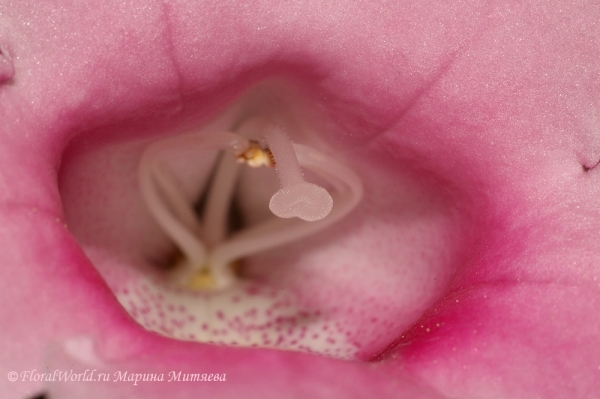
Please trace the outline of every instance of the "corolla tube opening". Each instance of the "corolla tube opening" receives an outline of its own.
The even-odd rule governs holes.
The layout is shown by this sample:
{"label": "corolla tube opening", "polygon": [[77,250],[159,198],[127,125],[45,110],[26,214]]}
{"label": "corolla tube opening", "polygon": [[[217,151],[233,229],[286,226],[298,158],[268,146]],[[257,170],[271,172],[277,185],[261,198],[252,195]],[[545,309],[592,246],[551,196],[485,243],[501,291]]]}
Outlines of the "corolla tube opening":
{"label": "corolla tube opening", "polygon": [[[231,286],[237,280],[231,267],[234,262],[246,256],[294,241],[319,231],[343,217],[357,205],[362,195],[362,185],[359,178],[349,169],[322,153],[307,146],[294,146],[282,128],[255,118],[240,127],[240,131],[249,130],[247,125],[261,128],[260,133],[269,146],[264,149],[242,136],[232,132],[205,134],[194,134],[162,140],[149,145],[142,155],[139,170],[140,189],[146,205],[156,221],[181,251],[186,259],[179,261],[175,271],[176,281],[191,288],[208,289],[223,289]],[[271,199],[269,207],[276,216],[288,219],[296,216],[303,221],[294,220],[287,223],[279,223],[272,219],[242,231],[228,239],[227,224],[228,210],[234,194],[238,168],[233,158],[252,167],[264,165],[276,167],[282,187]],[[175,157],[180,149],[189,152],[190,148],[220,150],[231,153],[232,158],[224,154],[218,162],[213,180],[208,189],[202,224],[198,219],[192,207],[178,190],[176,183],[160,163],[170,157]],[[325,188],[304,180],[298,153],[303,165],[330,184],[340,201],[336,214],[330,215],[333,208],[333,199]]]}

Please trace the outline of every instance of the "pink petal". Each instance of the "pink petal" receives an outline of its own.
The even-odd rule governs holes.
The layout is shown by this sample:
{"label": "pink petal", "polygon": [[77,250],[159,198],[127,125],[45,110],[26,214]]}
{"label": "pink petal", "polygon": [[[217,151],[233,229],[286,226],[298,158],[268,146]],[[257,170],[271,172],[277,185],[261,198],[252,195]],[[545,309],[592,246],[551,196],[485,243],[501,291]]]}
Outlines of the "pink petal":
{"label": "pink petal", "polygon": [[[202,388],[215,396],[232,397],[240,387],[252,383],[258,398],[286,388],[289,397],[326,396],[386,396],[414,395],[411,379],[449,397],[589,397],[600,390],[599,373],[598,267],[595,262],[599,248],[594,235],[597,219],[597,171],[582,171],[598,162],[597,113],[599,92],[597,6],[583,3],[572,8],[521,4],[453,5],[424,2],[391,5],[350,3],[326,5],[262,3],[251,9],[238,4],[181,2],[167,5],[116,2],[95,7],[21,1],[18,5],[0,5],[2,48],[9,52],[15,67],[14,77],[0,85],[0,109],[3,117],[0,174],[4,282],[0,373],[41,368],[49,343],[83,335],[105,344],[97,355],[111,370],[122,365],[140,370],[175,367],[196,372],[206,366],[226,368],[238,382]],[[406,309],[426,313],[410,329],[377,342],[362,355],[383,360],[373,373],[371,364],[345,362],[293,353],[223,348],[175,342],[142,331],[126,315],[64,226],[56,176],[68,140],[78,136],[80,148],[155,133],[174,126],[191,125],[221,109],[252,83],[266,77],[282,75],[305,87],[325,116],[334,122],[329,141],[364,147],[364,164],[391,169],[429,193],[441,192],[441,204],[452,210],[457,226],[452,230],[444,223],[433,223],[432,231],[455,231],[444,243],[457,250],[444,270],[455,275],[449,286],[427,290],[431,304],[412,294],[400,300]],[[2,381],[0,393],[16,398],[43,388],[41,383]],[[381,238],[385,230],[375,230],[377,239],[364,249],[377,260],[386,241],[402,235],[398,225],[392,236]],[[361,284],[365,271],[347,280],[373,293],[380,279]],[[189,394],[184,385],[160,387]],[[391,312],[374,307],[373,314],[390,316]],[[307,385],[291,387],[286,382],[299,379]],[[411,324],[419,314],[399,318]],[[325,254],[344,261],[343,254]],[[317,304],[335,296],[327,293]],[[421,278],[436,277],[425,270]],[[388,350],[374,352],[388,342]],[[92,383],[76,389],[93,389]]]}

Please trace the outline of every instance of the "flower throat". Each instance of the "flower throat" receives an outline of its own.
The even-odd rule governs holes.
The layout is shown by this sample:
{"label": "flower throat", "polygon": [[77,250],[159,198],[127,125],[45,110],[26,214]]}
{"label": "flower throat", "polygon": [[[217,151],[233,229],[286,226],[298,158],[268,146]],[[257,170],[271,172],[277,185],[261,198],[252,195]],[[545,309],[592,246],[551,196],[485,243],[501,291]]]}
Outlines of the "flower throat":
{"label": "flower throat", "polygon": [[[359,202],[363,194],[362,182],[354,172],[330,156],[306,145],[292,143],[284,128],[265,119],[256,117],[247,121],[236,130],[219,133],[182,135],[154,142],[145,149],[139,167],[139,184],[145,204],[157,223],[181,252],[183,257],[177,261],[171,275],[175,284],[195,290],[223,290],[235,284],[239,279],[234,270],[235,263],[248,256],[293,242],[318,232],[345,217]],[[232,233],[228,232],[228,220],[240,167],[275,167],[281,188],[272,195],[268,206],[274,217]],[[204,208],[199,217],[192,205],[179,189],[175,179],[164,166],[164,162],[175,157],[185,149],[224,151],[218,161],[213,178],[206,190]],[[325,182],[330,190],[304,179],[303,170],[308,170]]]}

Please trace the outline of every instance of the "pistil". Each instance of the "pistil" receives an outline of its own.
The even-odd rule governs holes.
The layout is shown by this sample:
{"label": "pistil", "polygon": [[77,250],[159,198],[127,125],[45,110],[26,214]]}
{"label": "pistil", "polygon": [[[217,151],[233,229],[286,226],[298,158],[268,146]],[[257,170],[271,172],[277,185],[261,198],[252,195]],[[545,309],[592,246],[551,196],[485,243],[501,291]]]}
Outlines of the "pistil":
{"label": "pistil", "polygon": [[333,199],[325,189],[315,184],[305,181],[293,146],[284,130],[273,124],[267,126],[263,134],[275,159],[276,166],[282,188],[272,196],[269,205],[270,210],[277,216],[281,218],[288,218],[297,217],[303,220],[313,222],[323,219],[330,213],[333,206]]}

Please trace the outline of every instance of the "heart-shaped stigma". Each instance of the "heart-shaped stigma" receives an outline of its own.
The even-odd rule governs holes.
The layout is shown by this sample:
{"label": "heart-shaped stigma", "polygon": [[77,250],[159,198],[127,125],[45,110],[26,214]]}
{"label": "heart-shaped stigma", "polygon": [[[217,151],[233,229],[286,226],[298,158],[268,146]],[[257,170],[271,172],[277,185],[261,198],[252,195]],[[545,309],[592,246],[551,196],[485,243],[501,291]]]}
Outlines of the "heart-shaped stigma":
{"label": "heart-shaped stigma", "polygon": [[312,183],[304,182],[285,187],[281,189],[272,196],[269,205],[270,210],[277,216],[281,218],[288,218],[297,217],[303,220],[312,222],[323,219],[331,212],[333,205],[333,200],[330,194],[324,188]]}
{"label": "heart-shaped stigma", "polygon": [[317,185],[305,181],[293,146],[286,133],[281,127],[272,124],[266,126],[263,134],[273,155],[282,188],[271,197],[269,207],[273,214],[281,218],[288,218],[297,217],[303,220],[312,222],[324,219],[331,212],[333,205],[333,200],[328,191]]}

